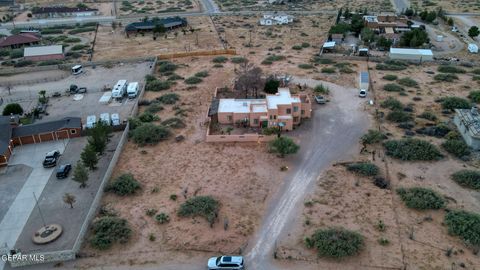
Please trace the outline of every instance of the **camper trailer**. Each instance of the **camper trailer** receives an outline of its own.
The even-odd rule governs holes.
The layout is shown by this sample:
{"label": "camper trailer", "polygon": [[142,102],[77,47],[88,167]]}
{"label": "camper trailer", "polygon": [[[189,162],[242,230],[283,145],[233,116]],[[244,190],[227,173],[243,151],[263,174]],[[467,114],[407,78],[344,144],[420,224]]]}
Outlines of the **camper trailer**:
{"label": "camper trailer", "polygon": [[118,113],[113,113],[111,116],[111,121],[113,126],[117,126],[120,125],[120,118]]}
{"label": "camper trailer", "polygon": [[71,71],[73,75],[78,75],[82,73],[83,73],[83,66],[81,65],[76,65],[72,67]]}
{"label": "camper trailer", "polygon": [[128,84],[127,90],[127,94],[128,98],[135,98],[138,94],[139,86],[138,82],[132,82]]}
{"label": "camper trailer", "polygon": [[112,90],[112,98],[117,99],[122,99],[125,94],[126,94],[127,86],[127,80],[119,80],[115,85]]}
{"label": "camper trailer", "polygon": [[100,121],[104,124],[109,126],[110,124],[111,126],[110,117],[109,113],[103,113],[101,114],[100,115]]}
{"label": "camper trailer", "polygon": [[95,115],[91,115],[87,117],[86,128],[93,128],[95,126],[96,122],[96,117]]}

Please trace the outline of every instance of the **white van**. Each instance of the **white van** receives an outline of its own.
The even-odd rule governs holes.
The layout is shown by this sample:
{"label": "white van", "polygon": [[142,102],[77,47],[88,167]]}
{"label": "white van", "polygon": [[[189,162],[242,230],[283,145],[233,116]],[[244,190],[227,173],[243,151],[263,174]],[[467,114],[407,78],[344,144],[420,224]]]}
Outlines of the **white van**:
{"label": "white van", "polygon": [[127,91],[128,98],[135,98],[138,94],[139,86],[138,82],[132,82],[128,84]]}
{"label": "white van", "polygon": [[77,75],[83,73],[83,66],[81,65],[76,65],[72,67],[71,71],[73,75]]}
{"label": "white van", "polygon": [[118,113],[113,113],[111,116],[111,121],[113,126],[121,125],[120,124],[120,118]]}
{"label": "white van", "polygon": [[93,128],[95,126],[96,122],[96,116],[94,115],[90,115],[87,117],[86,128]]}
{"label": "white van", "polygon": [[100,121],[106,125],[111,125],[110,118],[110,117],[109,113],[104,113],[100,114]]}
{"label": "white van", "polygon": [[124,98],[122,97],[126,94],[127,86],[127,80],[119,80],[115,85],[112,90],[112,98],[119,99]]}

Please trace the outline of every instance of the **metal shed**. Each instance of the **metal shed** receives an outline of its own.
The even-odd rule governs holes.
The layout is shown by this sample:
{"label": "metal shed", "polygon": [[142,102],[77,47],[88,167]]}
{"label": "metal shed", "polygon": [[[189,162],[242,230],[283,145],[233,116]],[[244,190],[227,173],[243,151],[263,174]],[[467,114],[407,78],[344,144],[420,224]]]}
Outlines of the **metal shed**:
{"label": "metal shed", "polygon": [[431,50],[427,49],[419,49],[399,48],[390,48],[389,57],[391,59],[400,60],[419,61],[423,62],[424,61],[433,61],[433,54]]}

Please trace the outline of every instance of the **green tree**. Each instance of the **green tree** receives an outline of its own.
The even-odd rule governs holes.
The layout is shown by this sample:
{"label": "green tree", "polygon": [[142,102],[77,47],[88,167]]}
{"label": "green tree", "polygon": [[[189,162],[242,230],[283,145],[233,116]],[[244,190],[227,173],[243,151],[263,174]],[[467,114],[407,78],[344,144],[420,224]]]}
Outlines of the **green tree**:
{"label": "green tree", "polygon": [[67,193],[65,193],[63,197],[63,201],[71,207],[69,208],[73,208],[73,204],[76,202],[76,198],[73,194]]}
{"label": "green tree", "polygon": [[454,21],[453,18],[449,17],[447,21],[447,23],[449,26],[453,26],[454,25]]}
{"label": "green tree", "polygon": [[158,34],[162,34],[166,32],[166,29],[163,24],[156,24],[153,29],[153,33]]}
{"label": "green tree", "polygon": [[81,154],[81,159],[84,165],[90,169],[91,170],[97,169],[96,168],[96,166],[98,162],[98,157],[96,152],[94,148],[91,144],[87,144],[87,145],[84,149]]}
{"label": "green tree", "polygon": [[429,42],[428,34],[422,29],[415,29],[413,30],[405,33],[401,36],[400,41],[400,45],[404,47],[411,47],[413,48],[422,46],[424,44]]}
{"label": "green tree", "polygon": [[278,92],[278,89],[280,85],[280,82],[277,80],[271,77],[272,78],[268,78],[265,84],[264,91],[265,92],[269,94],[274,94]]}
{"label": "green tree", "polygon": [[469,29],[468,34],[471,38],[473,38],[477,37],[480,33],[480,31],[478,27],[477,26],[473,26]]}
{"label": "green tree", "polygon": [[279,153],[280,157],[284,157],[289,154],[294,154],[299,150],[300,146],[296,144],[295,143],[291,138],[287,137],[279,137],[269,143],[269,147],[270,151],[274,153]]}
{"label": "green tree", "polygon": [[5,106],[3,110],[3,116],[7,116],[12,114],[17,115],[17,114],[19,115],[23,114],[23,108],[17,103],[10,103]]}
{"label": "green tree", "polygon": [[376,42],[377,47],[381,48],[381,49],[385,50],[390,48],[392,44],[392,41],[388,39],[383,36],[380,36],[378,40]]}
{"label": "green tree", "polygon": [[86,184],[88,180],[88,172],[84,165],[81,161],[78,161],[74,169],[73,178],[73,180],[79,183],[80,183],[80,188],[82,188],[86,187]]}
{"label": "green tree", "polygon": [[375,35],[374,33],[371,29],[367,28],[363,28],[361,32],[361,37],[364,42],[368,44],[369,44],[374,41],[375,37]]}
{"label": "green tree", "polygon": [[106,147],[110,134],[112,131],[110,126],[101,121],[98,121],[94,127],[88,130],[88,142],[99,155],[102,155]]}
{"label": "green tree", "polygon": [[437,17],[437,13],[435,11],[432,11],[428,12],[428,13],[425,18],[425,22],[426,21],[430,23],[432,23]]}
{"label": "green tree", "polygon": [[48,103],[47,102],[46,94],[46,90],[43,90],[39,91],[39,100],[38,98],[39,103],[44,104]]}

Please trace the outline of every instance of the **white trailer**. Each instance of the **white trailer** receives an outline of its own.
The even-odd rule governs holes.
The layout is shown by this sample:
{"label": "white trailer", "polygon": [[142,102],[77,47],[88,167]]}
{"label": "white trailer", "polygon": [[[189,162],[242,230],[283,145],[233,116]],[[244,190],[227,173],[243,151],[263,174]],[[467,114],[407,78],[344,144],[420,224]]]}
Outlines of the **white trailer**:
{"label": "white trailer", "polygon": [[361,73],[360,71],[359,82],[359,89],[362,89],[368,91],[369,87],[369,73],[364,71],[362,71]]}
{"label": "white trailer", "polygon": [[128,98],[135,98],[138,94],[139,89],[139,85],[138,82],[132,82],[128,84],[127,90],[127,94]]}
{"label": "white trailer", "polygon": [[112,125],[115,126],[120,125],[120,118],[118,113],[113,113],[111,116]]}
{"label": "white trailer", "polygon": [[73,75],[77,75],[83,73],[83,66],[81,65],[76,65],[72,67],[71,70],[71,71]]}
{"label": "white trailer", "polygon": [[127,84],[127,80],[119,80],[115,85],[112,90],[112,98],[119,99],[124,98],[122,97],[126,94]]}
{"label": "white trailer", "polygon": [[93,128],[95,126],[96,122],[96,116],[94,115],[91,115],[87,116],[86,128]]}
{"label": "white trailer", "polygon": [[100,115],[100,121],[104,124],[109,126],[110,124],[111,126],[110,117],[109,113],[103,113],[101,114]]}

